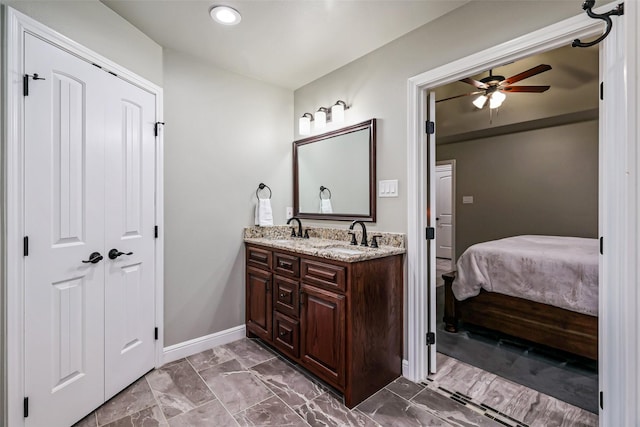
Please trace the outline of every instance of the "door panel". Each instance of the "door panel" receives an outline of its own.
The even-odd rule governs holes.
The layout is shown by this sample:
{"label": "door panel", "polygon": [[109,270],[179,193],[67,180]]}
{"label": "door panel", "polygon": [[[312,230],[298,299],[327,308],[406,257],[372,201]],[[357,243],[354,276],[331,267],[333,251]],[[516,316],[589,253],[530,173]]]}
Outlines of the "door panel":
{"label": "door panel", "polygon": [[154,230],[155,220],[155,96],[116,77],[106,74],[111,91],[103,100],[108,107],[106,115],[108,124],[105,145],[105,159],[108,166],[105,171],[105,250],[107,254],[113,250],[124,253],[114,259],[106,258],[107,270],[105,289],[105,362],[106,366],[105,385],[107,399],[151,369],[154,364],[155,301],[154,296],[155,270],[154,266],[155,252]]}
{"label": "door panel", "polygon": [[246,277],[246,290],[247,294],[246,303],[246,327],[251,332],[262,339],[270,342],[272,339],[272,300],[271,291],[272,273],[251,267],[248,267]]}
{"label": "door panel", "polygon": [[452,181],[452,168],[450,164],[448,165],[440,165],[436,167],[436,222],[437,226],[436,235],[436,256],[440,258],[452,259],[453,221]]}
{"label": "door panel", "polygon": [[301,358],[304,365],[324,379],[339,387],[345,385],[344,360],[345,330],[345,296],[302,284],[303,298],[301,312]]}
{"label": "door panel", "polygon": [[45,80],[30,80],[29,96],[25,97],[25,139],[24,154],[25,228],[29,241],[29,252],[25,259],[25,379],[25,391],[32,405],[25,426],[69,426],[104,401],[104,359],[103,324],[104,260],[97,263],[82,263],[94,252],[102,252],[104,227],[103,156],[103,127],[100,100],[100,70],[93,66],[31,35],[25,35],[25,72],[42,76]]}

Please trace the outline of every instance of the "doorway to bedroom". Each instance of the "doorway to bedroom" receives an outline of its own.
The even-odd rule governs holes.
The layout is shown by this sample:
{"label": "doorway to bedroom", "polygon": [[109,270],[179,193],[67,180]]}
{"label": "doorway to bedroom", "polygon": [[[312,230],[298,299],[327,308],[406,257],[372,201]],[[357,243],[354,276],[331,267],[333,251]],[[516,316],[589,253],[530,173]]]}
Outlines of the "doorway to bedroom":
{"label": "doorway to bedroom", "polygon": [[[436,167],[436,337],[440,369],[450,364],[447,357],[490,373],[592,413],[598,414],[597,320],[598,302],[598,136],[599,48],[577,49],[566,46],[517,60],[435,89],[436,144],[435,153],[436,166],[455,161],[456,177],[453,187],[456,231],[451,256],[439,250],[438,237],[442,185]],[[579,336],[553,336],[554,323],[586,333]],[[498,108],[486,91],[495,84],[504,96]],[[505,394],[523,393],[520,389],[506,387]],[[516,299],[491,299],[495,293]],[[516,305],[514,312],[504,309],[504,305]],[[534,301],[520,306],[521,300]]]}

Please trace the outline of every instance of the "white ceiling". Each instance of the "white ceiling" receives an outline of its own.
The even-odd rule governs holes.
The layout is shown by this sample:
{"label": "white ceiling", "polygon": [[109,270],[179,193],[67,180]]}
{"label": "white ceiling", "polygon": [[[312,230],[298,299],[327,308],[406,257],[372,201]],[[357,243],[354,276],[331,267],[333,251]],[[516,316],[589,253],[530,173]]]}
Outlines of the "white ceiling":
{"label": "white ceiling", "polygon": [[[465,4],[470,0],[230,0],[144,0],[100,0],[163,47],[187,53],[226,70],[291,89],[296,89]],[[241,13],[242,21],[237,26],[223,26],[216,23],[209,16],[210,7],[223,4],[236,8]]]}

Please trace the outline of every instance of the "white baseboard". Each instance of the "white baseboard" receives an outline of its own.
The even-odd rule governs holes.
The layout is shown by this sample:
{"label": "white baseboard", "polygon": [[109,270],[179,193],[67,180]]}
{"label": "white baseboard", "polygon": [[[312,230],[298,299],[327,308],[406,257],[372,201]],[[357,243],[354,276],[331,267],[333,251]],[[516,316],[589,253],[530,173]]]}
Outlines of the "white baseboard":
{"label": "white baseboard", "polygon": [[163,364],[171,362],[215,347],[221,345],[240,339],[246,336],[245,324],[235,327],[212,334],[169,346],[164,348],[163,355]]}
{"label": "white baseboard", "polygon": [[402,376],[406,378],[408,378],[407,376],[407,372],[409,363],[408,360],[404,359],[402,361]]}

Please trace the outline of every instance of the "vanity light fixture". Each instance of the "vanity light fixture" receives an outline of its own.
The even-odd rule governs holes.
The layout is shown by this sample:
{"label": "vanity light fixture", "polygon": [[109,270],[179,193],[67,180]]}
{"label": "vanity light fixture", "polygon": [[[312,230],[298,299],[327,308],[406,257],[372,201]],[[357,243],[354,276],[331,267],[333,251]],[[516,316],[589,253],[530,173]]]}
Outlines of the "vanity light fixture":
{"label": "vanity light fixture", "polygon": [[210,15],[213,20],[221,24],[226,25],[237,25],[241,20],[241,16],[239,12],[235,9],[228,6],[219,5],[221,6],[215,6],[210,9]]}
{"label": "vanity light fixture", "polygon": [[299,134],[302,135],[309,135],[311,132],[311,123],[314,119],[313,115],[310,113],[304,113],[299,119]]}
{"label": "vanity light fixture", "polygon": [[315,121],[315,128],[322,129],[326,126],[327,120],[327,113],[328,109],[324,107],[319,107],[317,111],[316,110]]}
{"label": "vanity light fixture", "polygon": [[345,116],[345,110],[350,108],[344,101],[338,100],[330,108],[320,107],[316,110],[315,117],[310,113],[304,113],[299,119],[299,135],[309,135],[311,132],[311,122],[314,122],[314,129],[324,129],[329,121],[330,122],[338,124],[344,122]]}

